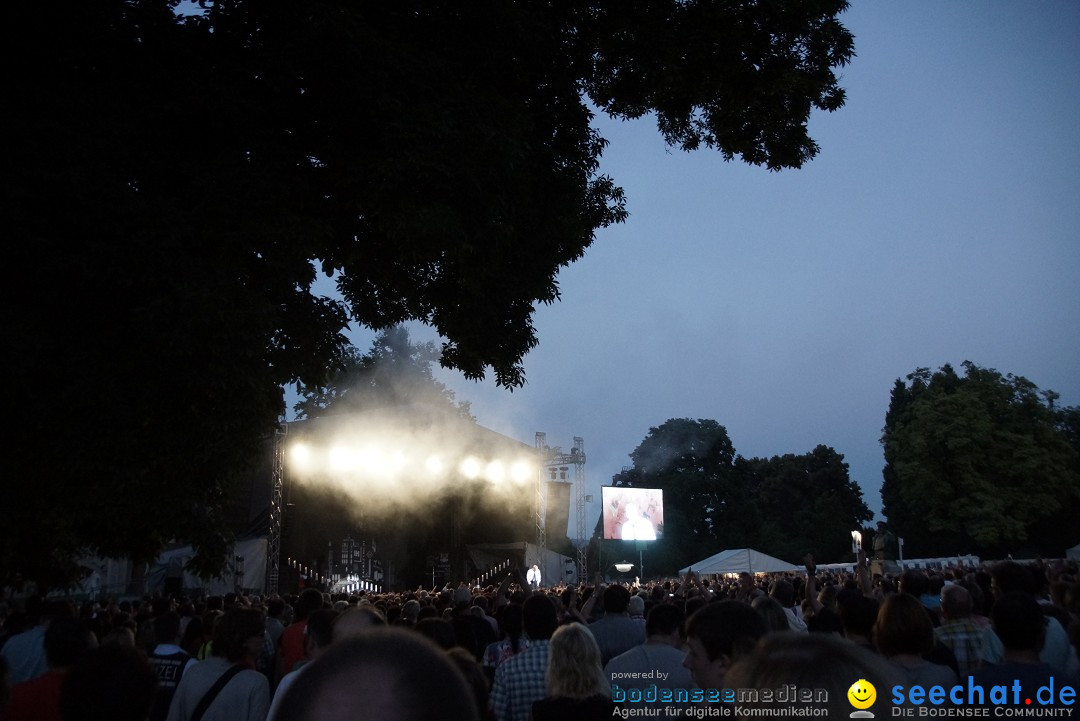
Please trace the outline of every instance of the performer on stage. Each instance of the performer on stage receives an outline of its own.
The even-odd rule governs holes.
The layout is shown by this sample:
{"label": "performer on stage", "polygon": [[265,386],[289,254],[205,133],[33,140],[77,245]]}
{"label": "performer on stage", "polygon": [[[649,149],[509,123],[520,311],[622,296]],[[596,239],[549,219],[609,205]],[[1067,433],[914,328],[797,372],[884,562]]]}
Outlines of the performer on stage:
{"label": "performer on stage", "polygon": [[541,572],[537,564],[534,564],[527,572],[527,581],[531,589],[535,590],[539,589],[541,584]]}

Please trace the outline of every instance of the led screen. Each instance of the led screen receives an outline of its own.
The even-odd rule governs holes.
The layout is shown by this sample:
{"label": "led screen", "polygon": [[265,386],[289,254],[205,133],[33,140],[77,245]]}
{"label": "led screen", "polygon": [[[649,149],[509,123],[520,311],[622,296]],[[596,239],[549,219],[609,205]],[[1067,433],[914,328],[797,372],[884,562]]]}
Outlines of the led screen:
{"label": "led screen", "polygon": [[649,541],[661,539],[663,533],[664,524],[663,511],[663,494],[661,489],[617,487],[602,487],[604,539]]}

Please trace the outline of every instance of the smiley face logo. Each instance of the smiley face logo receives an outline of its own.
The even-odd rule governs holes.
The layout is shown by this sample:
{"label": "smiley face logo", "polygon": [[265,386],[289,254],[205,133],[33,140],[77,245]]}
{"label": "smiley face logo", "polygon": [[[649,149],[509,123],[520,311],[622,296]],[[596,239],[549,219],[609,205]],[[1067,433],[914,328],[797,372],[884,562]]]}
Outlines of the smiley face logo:
{"label": "smiley face logo", "polygon": [[852,706],[857,709],[864,710],[873,705],[876,699],[876,689],[871,683],[864,679],[860,679],[849,688],[847,694],[848,699]]}

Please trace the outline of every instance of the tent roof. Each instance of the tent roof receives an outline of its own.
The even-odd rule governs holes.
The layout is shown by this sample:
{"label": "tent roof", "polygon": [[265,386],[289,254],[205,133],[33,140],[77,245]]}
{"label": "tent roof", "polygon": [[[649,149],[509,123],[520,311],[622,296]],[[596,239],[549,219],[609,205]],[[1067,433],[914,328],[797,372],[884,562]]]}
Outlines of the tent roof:
{"label": "tent roof", "polygon": [[738,573],[744,571],[752,573],[769,572],[800,571],[800,567],[781,560],[750,548],[725,550],[680,570],[680,575],[691,570],[697,573],[712,574]]}

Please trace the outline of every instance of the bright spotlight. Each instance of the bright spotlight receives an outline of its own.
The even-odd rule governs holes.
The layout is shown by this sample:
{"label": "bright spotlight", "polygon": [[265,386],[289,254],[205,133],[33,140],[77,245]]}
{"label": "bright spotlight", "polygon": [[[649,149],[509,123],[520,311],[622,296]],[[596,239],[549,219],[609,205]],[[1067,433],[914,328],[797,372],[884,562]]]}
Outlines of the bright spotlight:
{"label": "bright spotlight", "polygon": [[312,463],[311,450],[309,446],[303,443],[295,443],[290,450],[290,454],[293,464],[298,468],[304,470],[309,469]]}
{"label": "bright spotlight", "polygon": [[349,448],[337,446],[330,450],[329,455],[329,460],[331,468],[338,471],[345,471],[354,469],[357,465],[357,459]]}
{"label": "bright spotlight", "polygon": [[425,463],[425,468],[431,475],[438,475],[442,474],[445,468],[442,459],[437,456],[433,455],[428,457]]}
{"label": "bright spotlight", "polygon": [[498,484],[504,480],[506,473],[503,463],[500,461],[496,460],[488,463],[484,474],[486,479],[492,483]]}
{"label": "bright spotlight", "polygon": [[527,461],[519,460],[512,464],[510,471],[511,478],[517,483],[524,483],[530,479],[534,471],[531,465]]}
{"label": "bright spotlight", "polygon": [[469,479],[474,479],[480,476],[482,469],[481,461],[477,458],[472,456],[469,456],[462,461],[460,468],[462,474]]}

